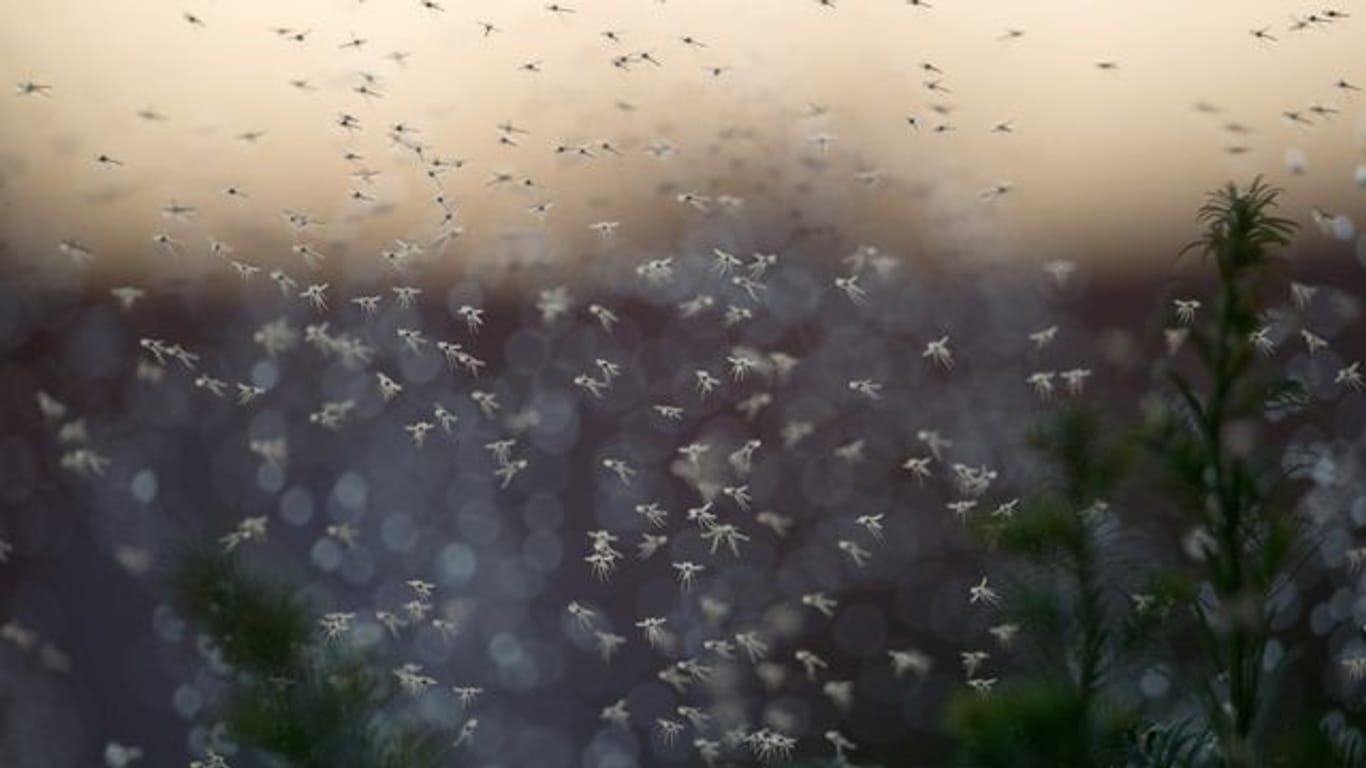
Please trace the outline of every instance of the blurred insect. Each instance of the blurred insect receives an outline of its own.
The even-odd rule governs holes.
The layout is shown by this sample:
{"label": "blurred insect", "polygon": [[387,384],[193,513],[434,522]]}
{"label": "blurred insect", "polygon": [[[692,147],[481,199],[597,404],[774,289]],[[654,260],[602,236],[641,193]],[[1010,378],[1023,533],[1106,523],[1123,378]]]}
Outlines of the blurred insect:
{"label": "blurred insect", "polygon": [[833,455],[838,459],[848,464],[854,464],[861,463],[864,459],[863,451],[866,441],[860,438],[836,447],[833,451]]}
{"label": "blurred insect", "polygon": [[1301,329],[1300,334],[1305,343],[1308,353],[1312,356],[1318,351],[1328,346],[1327,341],[1311,331],[1307,329]]}
{"label": "blurred insect", "polygon": [[799,649],[794,652],[794,657],[803,667],[809,680],[814,680],[818,670],[828,669],[828,664],[813,652],[803,649]]}
{"label": "blurred insect", "polygon": [[298,295],[304,299],[318,311],[324,311],[327,307],[326,297],[325,293],[329,286],[327,283],[316,283],[310,285]]}
{"label": "blurred insect", "polygon": [[524,459],[518,459],[506,463],[499,466],[494,472],[495,477],[501,480],[500,489],[506,489],[517,474],[524,470],[529,466],[529,462]]}
{"label": "blurred insect", "polygon": [[1057,372],[1050,371],[1037,371],[1028,375],[1026,378],[1027,383],[1031,385],[1039,398],[1046,401],[1052,398],[1054,391],[1053,379]]}
{"label": "blurred insect", "polygon": [[403,342],[405,347],[415,354],[420,354],[422,350],[422,346],[430,342],[416,329],[398,328],[395,333]]}
{"label": "blurred insect", "polygon": [[600,714],[600,719],[610,724],[624,729],[629,728],[629,711],[625,699],[620,699],[602,710]]}
{"label": "blurred insect", "polygon": [[990,678],[977,678],[969,679],[967,683],[975,692],[984,695],[990,692],[998,681],[996,677]]}
{"label": "blurred insect", "polygon": [[1043,271],[1050,276],[1058,287],[1064,286],[1071,276],[1076,270],[1076,264],[1070,260],[1064,259],[1054,259],[1047,262],[1043,265]]}
{"label": "blurred insect", "polygon": [[699,369],[694,372],[695,386],[700,398],[704,399],[709,394],[720,384],[720,381],[709,372],[703,369]]}
{"label": "blurred insect", "polygon": [[19,96],[40,95],[46,97],[50,95],[53,89],[51,85],[43,84],[32,81],[22,81],[17,85],[16,92]]}
{"label": "blurred insect", "polygon": [[195,387],[205,389],[212,393],[216,397],[224,398],[227,383],[223,381],[205,374],[201,374],[194,379],[193,383]]}
{"label": "blurred insect", "polygon": [[697,574],[705,570],[705,566],[700,565],[689,561],[678,562],[672,563],[672,568],[676,571],[679,584],[682,591],[686,592],[690,590]]}
{"label": "blurred insect", "polygon": [[965,651],[960,653],[960,656],[965,676],[970,679],[975,677],[981,666],[986,660],[990,658],[990,653],[985,651]]}
{"label": "blurred insect", "polygon": [[866,529],[871,537],[880,543],[884,540],[884,532],[882,521],[885,515],[883,514],[878,514],[874,515],[863,515],[856,518],[855,522]]}
{"label": "blurred insect", "polygon": [[791,519],[768,510],[757,513],[755,517],[756,522],[772,530],[774,534],[781,538],[785,538],[794,526],[796,524]]}
{"label": "blurred insect", "polygon": [[1176,309],[1176,314],[1179,321],[1186,324],[1193,323],[1196,311],[1200,308],[1201,304],[1200,300],[1190,299],[1186,300],[1178,299],[1174,299],[1173,303]]}
{"label": "blurred insect", "polygon": [[571,601],[567,607],[567,612],[575,619],[579,626],[585,630],[593,630],[593,624],[594,612],[590,609],[586,608],[576,601]]}
{"label": "blurred insect", "polygon": [[629,466],[624,460],[611,458],[606,458],[601,461],[603,467],[615,474],[621,483],[628,486],[630,485],[632,477],[637,474],[637,470]]}
{"label": "blurred insect", "polygon": [[245,542],[262,540],[266,538],[268,520],[265,516],[245,517],[234,530],[219,539],[226,553],[231,553]]}
{"label": "blurred insect", "polygon": [[404,426],[404,430],[408,432],[415,446],[420,448],[424,445],[427,434],[435,427],[432,423],[425,421],[418,421]]}
{"label": "blurred insect", "polygon": [[929,465],[934,457],[912,457],[905,460],[902,465],[902,468],[908,470],[916,477],[917,481],[923,485],[923,481],[931,476]]}
{"label": "blurred insect", "polygon": [[945,335],[938,339],[928,342],[921,356],[930,360],[947,370],[952,369],[954,364],[953,356],[949,346],[949,336]]}
{"label": "blurred insect", "polygon": [[854,275],[838,277],[834,279],[834,286],[841,291],[853,302],[857,304],[863,303],[866,299],[867,291],[857,284],[858,276]]}
{"label": "blurred insect", "polygon": [[648,617],[635,623],[636,627],[641,629],[647,643],[652,647],[656,647],[665,642],[666,637],[666,633],[663,628],[667,620],[662,617]]}
{"label": "blurred insect", "polygon": [[333,612],[326,614],[319,619],[319,624],[322,629],[324,638],[329,641],[335,641],[350,630],[356,613]]}
{"label": "blurred insect", "polygon": [[245,405],[251,402],[265,393],[264,388],[239,382],[236,385],[238,393],[237,402],[240,405]]}
{"label": "blurred insect", "polygon": [[107,768],[128,768],[143,758],[144,754],[141,748],[133,746],[126,746],[116,742],[109,742],[102,753]]}
{"label": "blurred insect", "polygon": [[463,305],[458,309],[456,314],[464,319],[468,330],[471,335],[476,335],[484,323],[484,310],[467,305]]}
{"label": "blurred insect", "polygon": [[671,421],[680,421],[684,414],[683,408],[677,406],[666,404],[656,404],[651,406],[653,411],[662,418]]}
{"label": "blurred insect", "polygon": [[736,644],[746,651],[747,656],[752,663],[760,661],[767,657],[770,648],[755,631],[738,632],[734,637]]}
{"label": "blurred insect", "polygon": [[648,559],[652,556],[668,543],[668,536],[664,535],[658,535],[647,533],[642,533],[640,541],[637,546],[637,555],[638,559],[643,560]]}
{"label": "blurred insect", "polygon": [[609,663],[617,651],[627,640],[623,637],[613,633],[599,630],[595,632],[595,642],[598,652],[604,663]]}
{"label": "blurred insect", "polygon": [[837,602],[820,592],[815,592],[802,595],[801,600],[802,604],[813,608],[827,617],[833,617]]}
{"label": "blurred insect", "polygon": [[871,553],[864,549],[855,542],[850,540],[838,540],[837,547],[847,555],[857,567],[864,567],[871,556]]}
{"label": "blurred insect", "polygon": [[909,649],[905,650],[889,650],[888,654],[892,663],[894,676],[899,678],[907,672],[912,672],[919,676],[926,676],[932,668],[933,662],[929,657],[917,650]]}
{"label": "blurred insect", "polygon": [[871,379],[849,380],[848,385],[849,389],[871,400],[875,401],[881,399],[882,384]]}
{"label": "blurred insect", "polygon": [[126,311],[130,310],[135,303],[146,295],[143,289],[132,286],[121,286],[111,289],[110,294],[118,301],[121,310]]}
{"label": "blurred insect", "polygon": [[988,631],[997,641],[1001,647],[1006,649],[1010,648],[1014,637],[1019,632],[1020,626],[1014,623],[1003,623],[991,627]]}
{"label": "blurred insect", "polygon": [[495,417],[497,411],[500,407],[495,394],[486,391],[476,390],[470,391],[470,397],[475,403],[484,417],[491,420]]}
{"label": "blurred insect", "polygon": [[1059,373],[1060,378],[1063,380],[1070,395],[1077,396],[1081,394],[1086,380],[1090,377],[1092,372],[1089,368],[1076,368],[1063,371]]}
{"label": "blurred insect", "polygon": [[457,747],[471,743],[475,736],[479,723],[478,718],[472,718],[461,726],[456,739],[452,746]]}
{"label": "blurred insect", "polygon": [[588,310],[589,314],[596,318],[605,332],[611,332],[613,327],[619,320],[617,315],[607,308],[595,303],[589,305]]}
{"label": "blurred insect", "polygon": [[1334,383],[1341,385],[1350,390],[1359,392],[1366,388],[1366,378],[1361,371],[1361,361],[1355,361],[1339,369],[1334,378]]}
{"label": "blurred insect", "polygon": [[387,402],[392,400],[400,394],[403,390],[403,385],[393,379],[380,370],[376,375],[379,392],[383,400]]}
{"label": "blurred insect", "polygon": [[691,299],[679,304],[679,310],[682,317],[687,318],[692,318],[714,305],[714,299],[709,295],[701,294]]}
{"label": "blurred insect", "polygon": [[1176,328],[1164,329],[1164,338],[1168,355],[1175,355],[1181,348],[1189,335],[1189,328]]}
{"label": "blurred insect", "polygon": [[210,748],[205,750],[205,756],[203,760],[192,760],[189,765],[189,768],[230,768],[225,758]]}
{"label": "blurred insect", "polygon": [[732,254],[719,248],[712,248],[713,257],[712,270],[722,276],[728,276],[735,269],[741,266],[742,262],[739,258]]}
{"label": "blurred insect", "polygon": [[1000,598],[996,591],[989,587],[987,577],[983,576],[980,582],[969,589],[970,595],[969,604],[983,603],[992,606],[996,606],[1000,604]]}
{"label": "blurred insect", "polygon": [[484,692],[483,687],[471,686],[453,686],[453,690],[457,695],[457,702],[462,710],[472,707],[478,696]]}

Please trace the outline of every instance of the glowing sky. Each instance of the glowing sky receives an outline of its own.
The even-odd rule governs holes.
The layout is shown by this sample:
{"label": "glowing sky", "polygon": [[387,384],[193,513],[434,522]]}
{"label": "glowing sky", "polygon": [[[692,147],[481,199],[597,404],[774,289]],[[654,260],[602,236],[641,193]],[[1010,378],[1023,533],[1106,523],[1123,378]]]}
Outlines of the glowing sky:
{"label": "glowing sky", "polygon": [[[0,100],[0,218],[9,261],[28,255],[58,259],[57,242],[73,238],[95,253],[94,267],[117,273],[135,263],[166,263],[150,237],[169,232],[190,260],[203,259],[209,235],[233,243],[236,257],[267,267],[304,268],[288,244],[306,240],[331,257],[370,260],[396,236],[430,242],[442,224],[439,190],[465,232],[441,257],[455,260],[492,253],[508,232],[543,232],[552,252],[571,255],[596,246],[591,221],[620,221],[619,243],[645,244],[693,225],[702,214],[674,198],[677,192],[741,196],[755,219],[800,207],[807,221],[838,224],[851,238],[915,248],[951,244],[1091,262],[1149,252],[1163,264],[1194,229],[1192,212],[1205,190],[1263,171],[1289,190],[1288,213],[1308,223],[1312,207],[1361,218],[1366,192],[1353,177],[1366,158],[1366,95],[1335,85],[1341,80],[1366,88],[1366,34],[1354,4],[1340,6],[1351,18],[1297,23],[1322,5],[1268,0],[1193,4],[1186,0],[936,0],[928,9],[897,0],[840,0],[832,9],[812,0],[576,0],[558,14],[539,0],[445,0],[438,12],[416,0],[316,0],[166,3],[161,0],[10,0],[0,32],[0,78],[52,86],[50,91]],[[397,123],[434,155],[467,161],[434,184],[416,157],[388,138]],[[292,234],[280,212],[304,209],[327,226]],[[199,209],[189,222],[169,221],[161,210],[174,202]],[[678,145],[675,155],[658,159],[644,150],[661,139]],[[528,132],[500,145],[498,124],[507,121]],[[487,185],[499,171],[536,186]],[[1011,191],[989,203],[979,194],[1003,182]],[[1287,171],[1287,153],[1308,161],[1300,176]],[[343,111],[359,118],[358,132],[336,124]],[[350,175],[363,167],[382,172],[369,184]],[[590,158],[555,146],[598,145]],[[552,201],[543,223],[527,207]],[[877,172],[878,184],[860,183],[859,172]],[[1300,112],[1312,125],[1287,120],[1286,111]],[[308,33],[297,42],[273,29]],[[101,153],[124,165],[96,163]],[[237,137],[262,130],[255,143]]]}

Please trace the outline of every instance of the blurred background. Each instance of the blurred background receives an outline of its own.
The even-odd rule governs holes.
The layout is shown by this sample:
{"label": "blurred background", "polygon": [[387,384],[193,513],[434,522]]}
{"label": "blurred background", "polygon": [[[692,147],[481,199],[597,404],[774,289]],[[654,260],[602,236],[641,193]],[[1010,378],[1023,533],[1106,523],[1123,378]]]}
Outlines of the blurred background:
{"label": "blurred background", "polygon": [[[899,468],[935,431],[953,442],[942,462],[999,470],[984,507],[1025,493],[1040,472],[1021,444],[1044,405],[1024,380],[1032,371],[1088,368],[1087,396],[1122,411],[1152,387],[1150,360],[1166,354],[1172,300],[1203,289],[1199,262],[1176,255],[1196,234],[1195,210],[1208,190],[1262,174],[1285,191],[1281,212],[1304,226],[1289,254],[1297,281],[1320,287],[1303,312],[1332,348],[1312,356],[1284,337],[1285,363],[1327,407],[1318,431],[1296,437],[1331,463],[1317,498],[1338,559],[1366,517],[1362,478],[1366,408],[1333,375],[1364,352],[1360,309],[1366,241],[1356,230],[1366,196],[1366,37],[1351,5],[1326,10],[1271,0],[1225,4],[1082,2],[599,0],[563,3],[297,0],[293,2],[10,1],[0,33],[0,76],[15,85],[0,111],[0,765],[99,766],[111,744],[138,746],[147,766],[182,765],[222,738],[213,707],[224,686],[210,647],[170,609],[163,575],[177,553],[264,514],[271,533],[244,553],[256,571],[297,587],[318,610],[356,611],[358,642],[441,680],[414,716],[448,727],[462,716],[449,686],[481,685],[480,733],[463,764],[527,766],[695,764],[690,737],[667,744],[650,724],[700,699],[800,737],[803,754],[829,754],[822,732],[839,727],[870,760],[946,761],[941,704],[961,680],[957,659],[991,624],[965,597],[992,564],[944,506],[960,495],[946,469],[922,486]],[[662,664],[700,653],[704,639],[761,630],[789,670],[775,685],[748,675],[683,692],[657,677]],[[1349,586],[1324,578],[1297,597],[1331,654],[1360,641],[1338,632],[1366,615]],[[749,538],[738,557],[713,553],[683,518],[709,491],[745,482],[754,507],[715,501]],[[427,627],[387,639],[375,611],[399,609],[418,577],[438,585],[437,611],[461,626],[453,639]],[[627,560],[605,585],[582,562],[592,529],[615,531]],[[847,709],[790,661],[796,648],[815,650],[857,693]],[[564,610],[572,599],[628,641],[609,665]],[[649,500],[670,509],[669,546],[649,560],[634,559]],[[528,466],[503,489],[486,443],[511,437]],[[888,650],[916,648],[936,661],[926,677],[888,677]],[[626,369],[601,400],[572,382],[603,358]],[[1123,685],[1132,697],[1171,697],[1170,670],[1144,669]],[[651,650],[634,622],[667,615],[679,647]],[[437,404],[459,419],[415,446],[408,428]],[[457,343],[487,365],[478,378],[444,360],[435,341]],[[679,466],[677,448],[699,440],[712,446],[705,478]],[[180,345],[198,357],[193,368],[148,354],[145,338]],[[947,334],[956,355],[951,373],[926,362],[924,345]],[[708,565],[690,594],[681,592],[670,564],[685,559]],[[624,697],[635,727],[609,729],[598,712]],[[329,401],[354,405],[335,433],[313,419]],[[763,443],[746,473],[725,459],[752,438]],[[851,522],[855,513],[886,515],[884,541]],[[767,360],[749,379],[730,375],[728,356]],[[831,617],[800,601],[816,589],[840,599]],[[629,486],[601,466],[624,457],[640,472]],[[834,544],[857,540],[873,557],[858,568]],[[715,396],[698,397],[697,369],[722,380]],[[393,402],[377,393],[377,371],[403,384]],[[779,255],[747,290],[753,254]],[[676,424],[650,410],[661,401],[686,406]],[[766,511],[792,521],[783,537],[756,516]],[[882,384],[877,400],[850,391],[860,378]],[[494,392],[501,409],[481,414],[474,392]],[[1028,335],[1056,326],[1056,342],[1039,349]],[[774,351],[800,360],[789,375],[773,367]],[[321,284],[328,306],[317,310],[302,293]],[[370,351],[359,364],[337,351],[350,342]],[[714,248],[745,262],[723,275]],[[462,307],[484,310],[476,334]],[[373,315],[352,300],[380,296]],[[424,334],[416,352],[398,330]],[[239,405],[239,385],[262,390]],[[863,294],[838,288],[852,274]]]}

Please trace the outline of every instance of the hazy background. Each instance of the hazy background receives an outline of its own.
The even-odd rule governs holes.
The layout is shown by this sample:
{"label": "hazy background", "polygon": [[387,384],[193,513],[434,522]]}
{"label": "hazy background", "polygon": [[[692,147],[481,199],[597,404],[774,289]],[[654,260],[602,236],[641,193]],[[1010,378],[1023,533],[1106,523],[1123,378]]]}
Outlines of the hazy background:
{"label": "hazy background", "polygon": [[[8,260],[61,260],[56,243],[72,238],[96,254],[92,267],[115,281],[173,262],[149,239],[158,231],[173,235],[189,261],[202,261],[208,235],[231,243],[244,262],[304,272],[289,243],[308,242],[334,260],[370,260],[396,236],[427,242],[439,232],[438,186],[386,134],[400,122],[435,155],[468,161],[439,180],[464,234],[439,256],[446,263],[507,257],[509,234],[535,233],[537,255],[575,255],[599,251],[590,221],[620,220],[619,244],[665,247],[703,215],[673,197],[682,191],[745,197],[748,217],[837,225],[849,238],[907,249],[1000,247],[1020,259],[1169,265],[1173,250],[1190,237],[1199,196],[1221,182],[1264,172],[1289,189],[1289,213],[1308,223],[1312,208],[1359,216],[1366,193],[1352,179],[1366,146],[1366,95],[1333,87],[1340,78],[1366,87],[1366,37],[1356,17],[1290,29],[1318,5],[1267,0],[1232,3],[942,0],[925,9],[896,0],[841,0],[834,8],[793,0],[578,0],[557,14],[540,2],[446,2],[439,12],[412,0],[163,3],[158,0],[10,0],[0,34],[0,78],[51,85],[51,91],[0,101],[0,221]],[[555,154],[556,145],[610,140],[623,156]],[[303,210],[328,224],[293,238],[280,211]],[[486,184],[496,171],[534,179],[536,188]],[[173,202],[199,209],[188,222],[169,221],[161,210]],[[659,61],[613,67],[612,57],[645,51]],[[656,159],[644,149],[660,139],[677,144],[676,155]],[[1002,181],[1013,185],[1008,195],[984,204],[978,193]],[[507,121],[528,132],[501,146],[497,124]],[[359,117],[361,130],[349,133],[335,123],[341,111]],[[525,209],[546,200],[555,203],[542,224]],[[349,176],[361,166],[382,172],[369,186]],[[1307,158],[1305,174],[1289,173],[1287,152]],[[364,71],[382,97],[358,94]],[[301,43],[275,33],[276,27],[309,32]],[[1281,114],[1300,110],[1314,125],[1293,124]],[[877,185],[855,180],[864,171],[881,172]],[[1279,41],[1258,40],[1249,30],[1265,27]],[[948,94],[928,90],[926,79],[940,79]],[[100,153],[118,159],[122,167],[97,164]],[[811,138],[835,137],[824,154]],[[355,36],[368,41],[360,49],[340,47]],[[1312,115],[1315,103],[1340,113]],[[350,200],[354,188],[375,202]],[[486,37],[480,20],[500,29]],[[1011,133],[991,131],[1008,119]]]}
{"label": "hazy background", "polygon": [[[369,615],[401,593],[403,578],[435,577],[451,597],[489,605],[456,645],[401,648],[449,683],[494,675],[491,637],[513,631],[547,663],[533,688],[488,684],[479,749],[519,766],[608,765],[630,747],[645,765],[692,759],[627,732],[599,735],[598,708],[633,690],[642,724],[665,712],[653,656],[629,628],[641,605],[678,592],[666,561],[638,564],[609,590],[576,567],[588,531],[629,505],[596,462],[608,451],[659,466],[632,489],[694,498],[661,471],[683,437],[638,414],[648,390],[695,402],[690,373],[737,343],[792,352],[808,360],[757,426],[738,423],[733,402],[760,384],[729,382],[684,429],[729,443],[753,432],[776,449],[787,419],[820,425],[801,450],[772,451],[756,474],[757,500],[812,523],[781,548],[756,528],[746,559],[717,561],[715,588],[779,607],[816,585],[848,589],[840,621],[804,623],[801,638],[861,682],[849,728],[866,759],[896,752],[946,760],[939,705],[959,683],[955,654],[984,621],[963,598],[987,566],[943,506],[956,492],[946,482],[923,489],[896,470],[922,427],[942,429],[957,442],[953,459],[1005,468],[1003,495],[1023,484],[1018,435],[1044,407],[1024,379],[1032,370],[1095,366],[1088,393],[1119,409],[1152,387],[1173,296],[1205,295],[1167,282],[1178,248],[1196,235],[1195,209],[1210,188],[1263,173],[1287,190],[1283,212],[1304,224],[1293,278],[1324,287],[1302,314],[1333,347],[1311,356],[1285,328],[1284,365],[1334,410],[1322,420],[1340,468],[1363,466],[1366,403],[1333,381],[1342,364],[1362,358],[1361,292],[1366,243],[1348,223],[1365,218],[1366,94],[1334,87],[1342,79],[1366,89],[1366,7],[1342,3],[1350,18],[1289,29],[1321,4],[1276,2],[929,0],[934,8],[878,0],[565,0],[575,13],[554,14],[543,0],[442,0],[440,13],[415,0],[184,0],[0,0],[0,214],[0,536],[14,547],[0,580],[0,763],[47,768],[96,765],[111,740],[145,748],[147,766],[182,765],[203,746],[221,680],[204,672],[195,637],[165,604],[162,565],[184,539],[215,540],[248,513],[272,515],[268,574]],[[319,324],[370,344],[409,390],[386,408],[371,380],[304,343],[277,358],[256,341],[266,323]],[[573,312],[549,325],[525,296],[502,297],[470,267],[550,259],[574,265]],[[609,676],[562,628],[565,601],[597,598],[633,641]],[[845,500],[889,513],[888,556],[865,575],[844,569],[828,545],[850,532]],[[532,409],[547,416],[527,437],[534,461],[509,494],[492,488],[483,445]],[[762,302],[752,302],[709,267],[712,247],[782,253]],[[467,343],[491,364],[478,384],[404,348],[397,327]],[[850,267],[834,261],[866,242],[901,260],[890,278],[866,271],[867,303],[856,304],[831,286]],[[923,648],[940,660],[933,677],[903,691],[890,680],[878,640]],[[143,381],[140,337],[182,342],[201,356],[201,368]],[[461,440],[438,435],[419,453],[403,428],[437,401],[463,404]],[[633,363],[628,382],[600,403],[566,383],[599,356]],[[698,322],[676,317],[676,304],[702,291],[763,311],[732,329],[720,325],[721,304]],[[307,422],[322,401],[356,396],[362,414],[340,437]],[[267,282],[271,270],[331,286],[325,315]],[[194,386],[199,371],[270,390],[248,408]],[[325,546],[324,524],[356,516],[364,541],[341,566]],[[813,714],[803,752],[819,749],[828,707],[816,690],[799,690],[785,704]],[[424,245],[426,264],[398,276],[379,257],[398,237]],[[60,465],[69,450],[85,445],[111,459],[105,476],[80,478]],[[475,385],[501,393],[509,419],[484,424],[464,390]],[[918,350],[949,332],[959,359],[951,377],[926,364]],[[257,461],[248,440],[289,437],[288,473]],[[1347,471],[1331,509],[1366,522],[1359,479]],[[664,286],[637,279],[632,266],[675,256],[680,275]],[[876,409],[851,398],[849,378],[872,375],[889,386]],[[241,289],[233,266],[208,254],[208,237],[232,244],[231,258],[263,270]],[[832,461],[831,450],[867,434],[868,464],[851,470]],[[1360,640],[1346,597],[1334,601],[1338,649]],[[490,325],[475,339],[455,310],[466,302],[487,308]],[[125,283],[150,289],[136,308],[122,312],[106,290]],[[596,300],[618,309],[623,323],[609,335],[583,309]],[[413,308],[392,301],[391,285],[421,282],[427,288]],[[1058,257],[1080,266],[1064,285],[1037,270]],[[1040,354],[1025,334],[1056,324],[1060,341]],[[440,193],[462,230],[443,250]],[[362,292],[386,297],[374,318],[347,301]],[[395,124],[426,147],[422,159],[389,138]],[[302,243],[327,255],[315,273],[289,247]],[[38,390],[68,408],[62,420],[39,413]],[[1121,681],[1127,694],[1163,699],[1142,677]],[[435,156],[464,163],[433,181],[426,173]],[[94,255],[83,267],[57,247],[75,241]],[[612,243],[587,228],[594,221],[620,221]],[[1338,218],[1336,235],[1313,226],[1313,209]],[[31,650],[15,651],[14,626],[37,633]],[[324,223],[294,232],[286,209]],[[704,211],[676,200],[683,191],[708,197]],[[151,241],[159,232],[177,240],[177,257]],[[182,221],[164,215],[173,203],[197,209]],[[361,123],[354,133],[336,125],[343,111]],[[659,158],[646,150],[667,140],[677,151]],[[1332,518],[1341,547],[1355,530]],[[991,201],[980,193],[1004,182],[1011,190]],[[526,208],[553,202],[543,223]],[[500,122],[520,129],[501,145]]]}

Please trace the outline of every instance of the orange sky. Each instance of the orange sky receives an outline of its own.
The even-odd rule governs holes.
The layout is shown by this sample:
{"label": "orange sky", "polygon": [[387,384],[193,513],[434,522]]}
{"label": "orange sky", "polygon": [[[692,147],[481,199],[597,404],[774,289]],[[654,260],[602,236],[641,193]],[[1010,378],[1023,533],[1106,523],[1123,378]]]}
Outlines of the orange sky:
{"label": "orange sky", "polygon": [[[1264,172],[1289,190],[1288,212],[1307,223],[1312,206],[1362,219],[1366,193],[1352,177],[1366,157],[1366,95],[1333,87],[1340,78],[1366,88],[1366,30],[1357,17],[1290,30],[1308,6],[1269,0],[1193,4],[1187,0],[939,0],[926,10],[895,0],[840,0],[834,9],[803,0],[570,0],[575,13],[553,14],[541,0],[447,0],[439,13],[414,0],[248,0],[168,4],[161,0],[49,0],[11,4],[0,32],[0,77],[51,85],[52,92],[0,100],[0,218],[11,261],[29,254],[58,260],[57,241],[73,237],[95,252],[95,267],[115,276],[167,261],[150,237],[166,231],[185,244],[186,262],[202,263],[209,235],[233,243],[238,257],[268,268],[304,269],[288,243],[306,240],[331,257],[371,264],[394,237],[430,241],[441,219],[436,187],[410,153],[396,150],[385,133],[401,122],[438,155],[468,161],[441,181],[465,233],[441,259],[499,258],[508,233],[533,231],[555,255],[580,253],[595,241],[589,222],[617,219],[622,243],[644,243],[694,227],[701,214],[659,189],[743,196],[756,216],[799,206],[808,220],[838,224],[854,239],[999,251],[1021,259],[1072,258],[1090,263],[1148,247],[1163,265],[1192,232],[1194,207],[1211,186]],[[625,155],[556,156],[554,146],[606,140]],[[327,226],[295,237],[279,213],[305,209]],[[496,171],[534,179],[532,190],[485,186]],[[199,209],[190,223],[169,222],[160,211],[172,201]],[[650,51],[661,66],[635,59],[627,71],[611,66],[612,56]],[[496,125],[509,120],[529,132],[500,147]],[[643,148],[663,138],[679,146],[670,159],[651,158]],[[1291,176],[1284,159],[1294,149],[1308,157],[1307,173]],[[378,75],[375,97],[357,94],[362,72]],[[1011,192],[985,205],[978,194],[1002,181]],[[361,166],[382,172],[369,187],[348,175]],[[303,43],[276,35],[275,26],[310,31]],[[335,124],[341,111],[360,118],[354,135]],[[542,224],[526,208],[545,200],[554,204]],[[1296,125],[1280,115],[1301,110],[1315,125]],[[860,184],[854,174],[876,170],[878,186]],[[1262,26],[1279,41],[1258,41],[1248,31]],[[107,168],[93,161],[102,152],[125,164]],[[255,144],[234,138],[249,130],[266,132]],[[339,47],[355,35],[368,41],[359,50]],[[1240,136],[1220,128],[1234,121],[1252,132]],[[143,108],[163,114],[163,123],[139,118]],[[825,155],[811,137],[834,137]],[[1316,103],[1339,112],[1320,116],[1307,111]],[[1202,100],[1221,111],[1210,115],[1193,109]],[[1237,143],[1250,149],[1237,157],[1222,150]],[[477,19],[500,27],[485,38]],[[934,103],[953,107],[946,117],[930,111]],[[346,150],[365,155],[360,163],[341,159]],[[939,77],[948,94],[927,89]],[[359,189],[376,202],[349,199]],[[305,78],[316,91],[289,85]],[[1008,119],[1010,133],[990,130]],[[830,110],[810,117],[812,103]]]}

